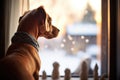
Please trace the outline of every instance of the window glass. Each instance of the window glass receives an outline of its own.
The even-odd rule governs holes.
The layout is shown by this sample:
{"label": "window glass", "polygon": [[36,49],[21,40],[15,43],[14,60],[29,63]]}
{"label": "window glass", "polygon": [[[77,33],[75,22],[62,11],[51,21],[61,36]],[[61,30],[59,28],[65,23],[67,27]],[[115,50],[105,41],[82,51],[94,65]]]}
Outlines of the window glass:
{"label": "window glass", "polygon": [[89,75],[91,75],[94,73],[92,72],[95,66],[95,64],[97,64],[99,68],[98,71],[99,76],[101,73],[101,30],[101,0],[30,0],[30,10],[36,8],[41,5],[43,5],[46,11],[52,18],[52,24],[56,26],[56,27],[60,29],[60,32],[57,38],[47,40],[47,39],[39,37],[38,41],[40,45],[40,49],[39,53],[41,60],[41,66],[40,75],[41,75],[43,70],[45,70],[48,76],[52,74],[53,67],[52,63],[53,64],[56,60],[60,65],[59,69],[60,75],[64,75],[64,71],[67,67],[68,68],[70,69],[72,74],[76,76],[79,76],[81,65],[81,63],[86,60],[89,67]]}

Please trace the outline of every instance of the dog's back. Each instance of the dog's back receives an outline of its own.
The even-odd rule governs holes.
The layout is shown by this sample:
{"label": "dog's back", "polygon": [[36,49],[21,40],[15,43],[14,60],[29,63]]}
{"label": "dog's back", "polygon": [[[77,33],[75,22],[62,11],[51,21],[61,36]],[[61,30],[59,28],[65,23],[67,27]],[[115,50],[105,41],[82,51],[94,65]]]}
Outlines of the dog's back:
{"label": "dog's back", "polygon": [[8,48],[8,51],[9,55],[8,55],[4,58],[0,60],[0,80],[34,80],[33,76],[34,72],[32,71],[35,71],[36,66],[35,66],[36,64],[34,63],[36,63],[34,59],[28,50],[25,50],[24,45],[21,49],[20,47],[20,45],[18,50],[20,51],[17,51],[17,46],[16,49],[12,49],[12,52],[11,50],[11,46],[10,48],[10,52]]}
{"label": "dog's back", "polygon": [[0,61],[0,80],[35,80],[31,77],[33,76],[29,76],[31,75],[26,73],[27,72],[25,68],[21,68],[23,67],[16,58],[16,60],[14,60],[14,57],[7,57],[3,59]]}

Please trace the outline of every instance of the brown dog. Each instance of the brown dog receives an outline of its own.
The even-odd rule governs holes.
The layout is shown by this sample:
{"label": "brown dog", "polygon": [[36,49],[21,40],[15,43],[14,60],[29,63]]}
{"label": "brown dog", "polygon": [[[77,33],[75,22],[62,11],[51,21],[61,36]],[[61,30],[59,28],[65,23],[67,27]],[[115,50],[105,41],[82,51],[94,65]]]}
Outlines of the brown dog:
{"label": "brown dog", "polygon": [[39,38],[37,37],[44,37],[48,39],[50,39],[56,37],[58,34],[59,30],[51,24],[51,19],[49,15],[47,14],[42,6],[40,6],[40,7],[31,11],[26,12],[21,18],[20,16],[19,25],[17,31],[13,37],[12,39],[12,43],[8,49],[8,50],[5,57],[0,61],[0,80],[39,80],[39,76],[40,64],[41,63],[40,60],[38,53],[38,44],[36,40]]}

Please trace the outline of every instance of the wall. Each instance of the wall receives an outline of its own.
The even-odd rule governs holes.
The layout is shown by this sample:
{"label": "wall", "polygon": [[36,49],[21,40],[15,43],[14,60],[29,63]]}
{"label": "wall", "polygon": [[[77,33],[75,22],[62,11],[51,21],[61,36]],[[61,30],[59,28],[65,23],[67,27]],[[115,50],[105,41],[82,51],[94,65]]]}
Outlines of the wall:
{"label": "wall", "polygon": [[117,80],[120,80],[120,0],[118,0],[117,5],[118,5],[117,8]]}
{"label": "wall", "polygon": [[5,17],[4,14],[5,12],[4,7],[5,1],[1,1],[0,4],[0,57],[1,59],[4,55],[5,51],[5,30],[4,17]]}

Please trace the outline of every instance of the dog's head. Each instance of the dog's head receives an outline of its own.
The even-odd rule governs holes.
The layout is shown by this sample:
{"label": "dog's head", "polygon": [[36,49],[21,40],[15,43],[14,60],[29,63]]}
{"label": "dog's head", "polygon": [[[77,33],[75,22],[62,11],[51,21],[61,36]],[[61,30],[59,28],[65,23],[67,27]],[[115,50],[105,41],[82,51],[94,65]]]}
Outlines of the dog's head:
{"label": "dog's head", "polygon": [[[55,26],[52,25],[52,21],[51,17],[47,14],[43,7],[44,6],[42,6],[38,7],[38,8],[31,11],[29,11],[25,12],[25,14],[19,18],[19,26],[21,23],[24,27],[25,25],[24,24],[25,22],[26,26],[28,26],[37,27],[37,31],[36,32],[38,33],[38,37],[44,37],[48,39],[49,39],[53,38],[57,36],[59,32],[59,28],[58,30]],[[34,29],[32,28],[30,27],[30,29]]]}

